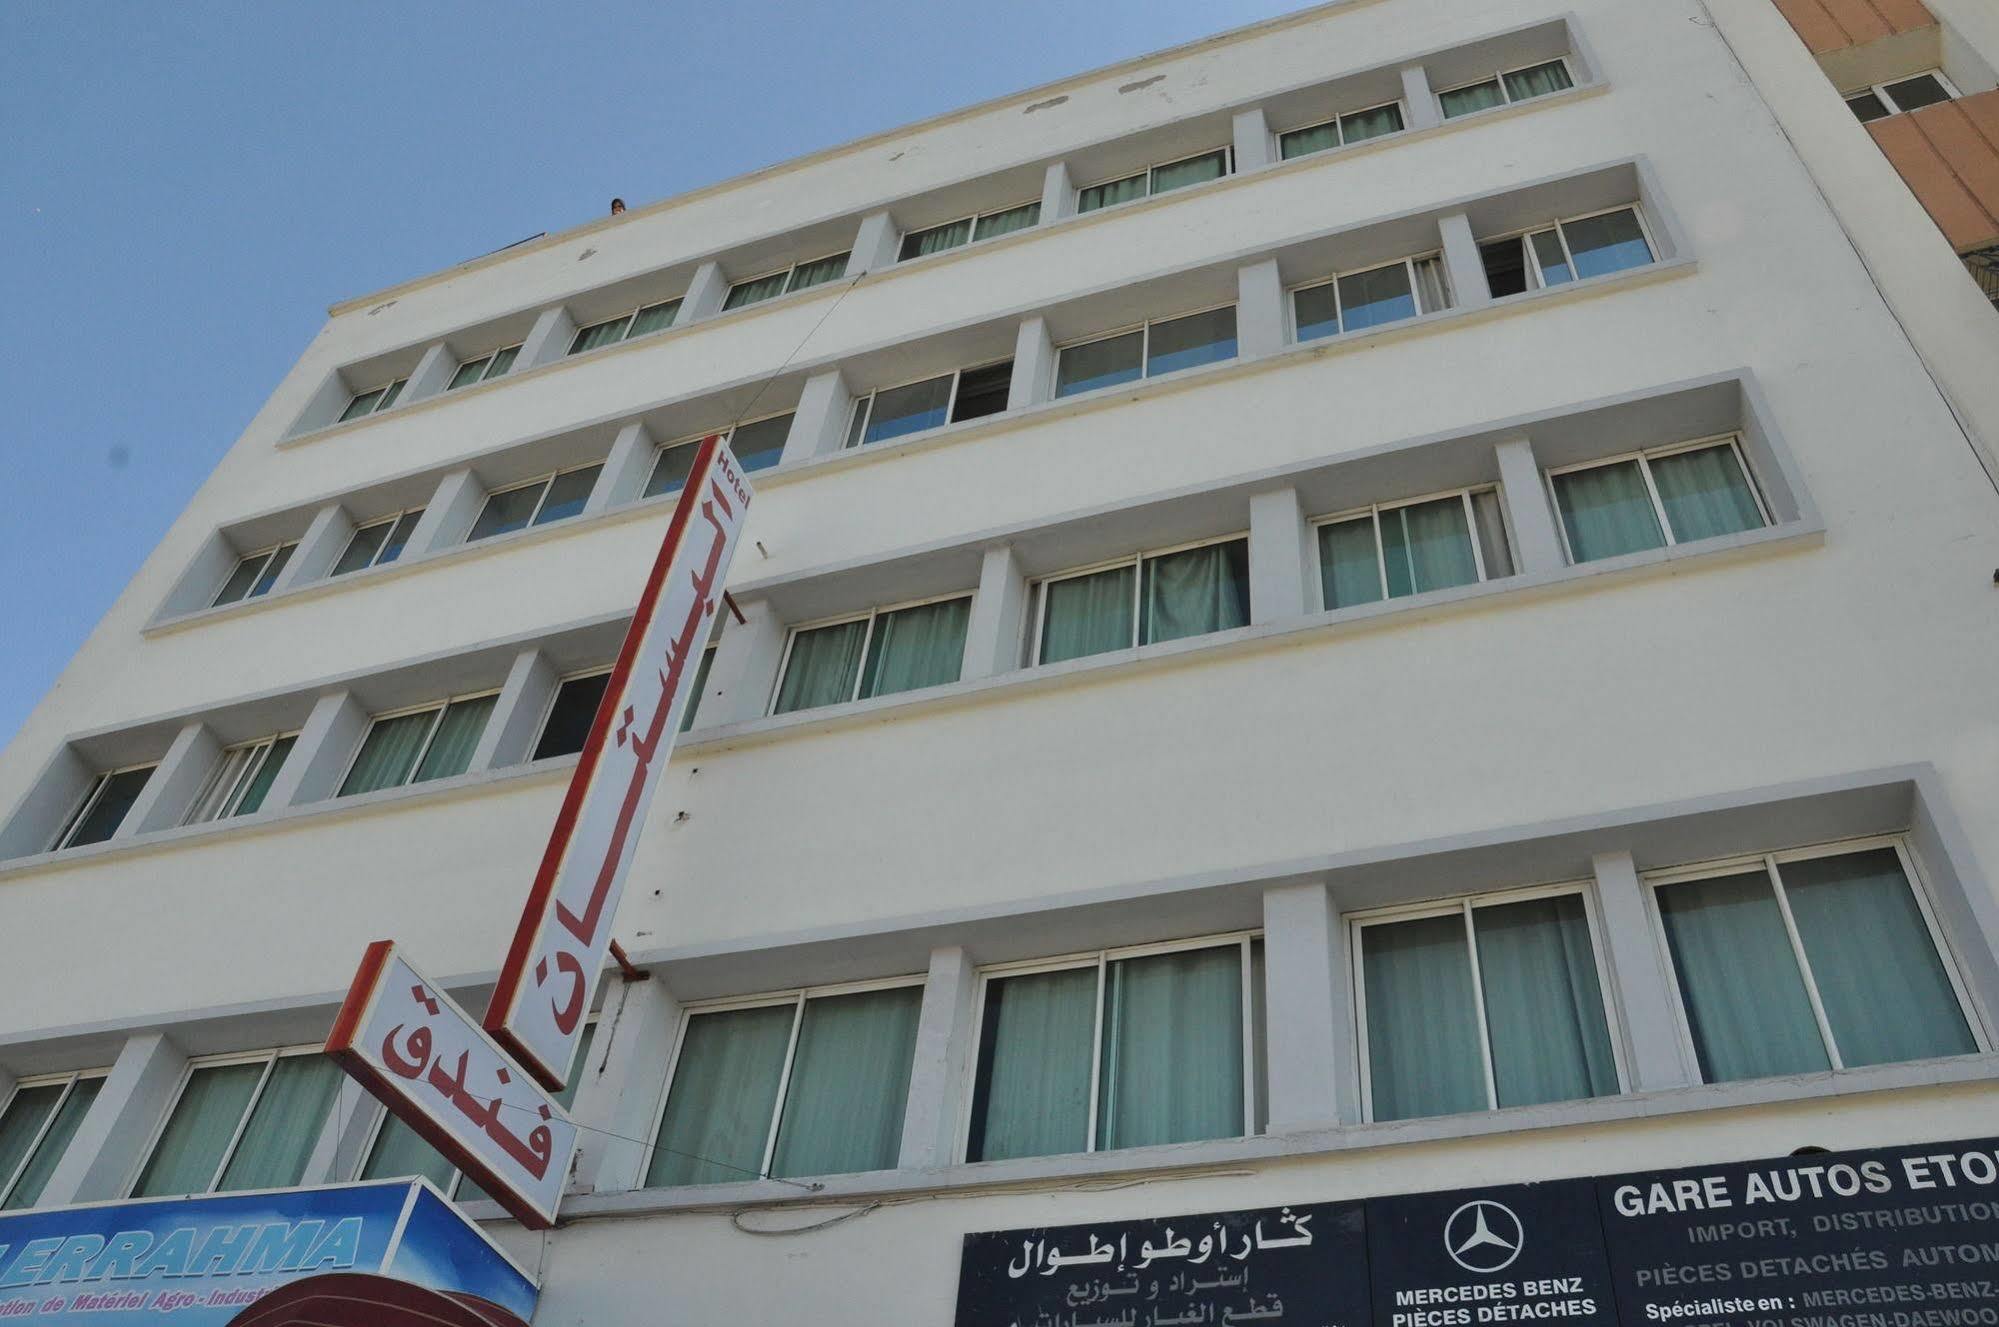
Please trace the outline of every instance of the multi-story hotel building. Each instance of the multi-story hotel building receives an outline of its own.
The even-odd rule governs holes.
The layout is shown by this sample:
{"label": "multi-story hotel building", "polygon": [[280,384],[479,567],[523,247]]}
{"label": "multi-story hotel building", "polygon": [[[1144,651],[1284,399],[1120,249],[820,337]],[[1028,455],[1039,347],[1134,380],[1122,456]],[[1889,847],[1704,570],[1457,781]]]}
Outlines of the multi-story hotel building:
{"label": "multi-story hotel building", "polygon": [[[1170,1218],[1981,1137],[1999,1114],[1999,320],[1978,284],[1999,241],[1999,18],[1985,0],[1343,0],[923,122],[575,228],[340,304],[0,758],[0,1205],[10,1210],[427,1174],[542,1282],[537,1323],[951,1324],[966,1234]],[[584,1140],[557,1228],[526,1232],[316,1052],[366,943],[393,935],[471,1010],[484,1003],[691,454],[723,431],[757,490],[721,624],[648,822],[615,932],[646,980],[609,977],[568,1093]],[[1194,1322],[1087,1292],[1037,1321]]]}

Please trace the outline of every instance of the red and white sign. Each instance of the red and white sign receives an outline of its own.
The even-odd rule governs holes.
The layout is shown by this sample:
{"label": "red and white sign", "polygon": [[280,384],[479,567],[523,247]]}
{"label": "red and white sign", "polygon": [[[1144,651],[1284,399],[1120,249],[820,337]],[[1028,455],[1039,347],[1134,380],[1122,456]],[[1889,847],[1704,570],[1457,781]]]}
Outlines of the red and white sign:
{"label": "red and white sign", "polygon": [[609,949],[613,918],[654,790],[675,741],[751,496],[750,486],[719,436],[702,441],[573,777],[486,1015],[484,1027],[551,1090],[563,1086]]}
{"label": "red and white sign", "polygon": [[577,1131],[561,1106],[523,1072],[440,987],[424,978],[396,951],[394,941],[377,941],[368,948],[324,1049],[395,1114],[473,1178],[531,1230],[552,1226],[577,1145]]}

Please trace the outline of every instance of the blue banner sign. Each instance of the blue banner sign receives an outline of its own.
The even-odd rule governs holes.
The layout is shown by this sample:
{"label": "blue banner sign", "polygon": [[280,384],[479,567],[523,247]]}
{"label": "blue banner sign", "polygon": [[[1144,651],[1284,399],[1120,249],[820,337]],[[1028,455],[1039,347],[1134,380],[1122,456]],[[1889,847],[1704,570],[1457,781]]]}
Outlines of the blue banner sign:
{"label": "blue banner sign", "polygon": [[168,1316],[179,1327],[222,1327],[245,1307],[284,1285],[318,1273],[370,1272],[446,1293],[477,1296],[527,1321],[534,1311],[536,1284],[424,1180],[396,1180],[329,1187],[126,1202],[0,1214],[0,1324],[59,1323],[71,1327],[142,1323]]}

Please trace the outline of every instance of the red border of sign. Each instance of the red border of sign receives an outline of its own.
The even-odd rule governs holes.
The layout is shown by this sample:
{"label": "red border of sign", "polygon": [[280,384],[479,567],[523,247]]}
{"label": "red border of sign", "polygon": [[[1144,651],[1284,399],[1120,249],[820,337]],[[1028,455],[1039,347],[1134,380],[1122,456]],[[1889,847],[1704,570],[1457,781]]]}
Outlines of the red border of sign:
{"label": "red border of sign", "polygon": [[525,977],[528,955],[551,906],[556,875],[566,855],[583,799],[591,789],[617,701],[629,679],[640,646],[652,620],[668,572],[681,547],[698,499],[703,495],[721,445],[721,435],[712,433],[701,441],[607,686],[554,826],[483,1021],[484,1030],[547,1090],[560,1091],[566,1084],[568,1065],[554,1071],[531,1055],[504,1025]]}

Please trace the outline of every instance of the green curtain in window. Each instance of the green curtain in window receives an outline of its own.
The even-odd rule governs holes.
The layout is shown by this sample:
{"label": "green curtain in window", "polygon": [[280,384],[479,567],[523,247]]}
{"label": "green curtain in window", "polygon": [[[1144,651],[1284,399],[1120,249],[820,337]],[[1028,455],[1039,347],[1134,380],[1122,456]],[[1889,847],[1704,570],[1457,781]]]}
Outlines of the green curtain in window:
{"label": "green curtain in window", "polygon": [[1341,136],[1344,143],[1351,144],[1399,131],[1404,127],[1400,107],[1394,103],[1343,116],[1340,120]]}
{"label": "green curtain in window", "polygon": [[64,1084],[58,1083],[17,1090],[0,1121],[0,1198],[9,1192],[7,1187],[64,1093]]}
{"label": "green curtain in window", "polygon": [[1565,894],[1474,909],[1473,917],[1498,1106],[1504,1107],[1615,1094],[1619,1088],[1585,907],[1579,894]]}
{"label": "green curtain in window", "polygon": [[491,362],[491,356],[461,363],[448,383],[445,390],[450,391],[479,382]]}
{"label": "green curtain in window", "polygon": [[775,710],[779,714],[852,700],[868,624],[864,619],[797,632],[793,639]]}
{"label": "green curtain in window", "polygon": [[1287,160],[1340,146],[1340,130],[1336,121],[1285,133],[1279,138],[1280,158]]}
{"label": "green curtain in window", "polygon": [[1081,190],[1078,199],[1078,213],[1084,213],[1144,197],[1147,193],[1147,175],[1142,173],[1131,177],[1088,187]]}
{"label": "green curtain in window", "polygon": [[384,1121],[359,1178],[367,1180],[423,1176],[449,1194],[455,1167],[411,1128],[395,1116],[388,1116]]}
{"label": "green curtain in window", "polygon": [[1045,606],[1039,662],[1047,664],[1133,646],[1133,568],[1128,566],[1044,583]]}
{"label": "green curtain in window", "polygon": [[1389,596],[1397,597],[1477,582],[1478,576],[1470,529],[1462,499],[1453,497],[1389,509],[1380,513],[1382,546]]}
{"label": "green curtain in window", "polygon": [[625,339],[635,338],[668,328],[672,325],[682,302],[676,299],[644,307],[635,314]]}
{"label": "green curtain in window", "polygon": [[1732,446],[1723,445],[1651,459],[1650,463],[1653,479],[1676,541],[1680,543],[1762,527],[1763,519]]}
{"label": "green curtain in window", "polygon": [[1227,158],[1225,152],[1219,150],[1198,157],[1154,167],[1151,173],[1151,194],[1158,194],[1219,178],[1226,173]]}
{"label": "green curtain in window", "polygon": [[907,260],[952,249],[966,244],[971,238],[973,223],[969,218],[957,222],[907,235],[901,248],[900,259]]}
{"label": "green curtain in window", "polygon": [[[576,1096],[586,1073],[585,1066],[590,1064],[590,1056],[598,1023],[585,1023],[566,1086],[556,1094],[556,1101],[566,1109],[573,1107]],[[489,1200],[492,1196],[468,1176],[461,1176],[453,1198],[460,1203],[477,1200]]]}
{"label": "green curtain in window", "polygon": [[328,1056],[311,1054],[278,1058],[217,1188],[224,1191],[288,1187],[300,1183],[345,1076]]}
{"label": "green curtain in window", "polygon": [[960,675],[971,604],[969,596],[880,614],[876,620],[864,669],[860,695],[867,697],[892,694],[957,681]]}
{"label": "green curtain in window", "polygon": [[829,1175],[891,1168],[897,1165],[922,992],[919,985],[808,1000],[803,1014],[770,1173],[781,1176]]}
{"label": "green curtain in window", "polygon": [[1243,1026],[1241,953],[1234,945],[1113,961],[1106,968],[1098,1108],[1097,1146],[1099,1150],[1241,1136],[1245,1131],[1243,1109]]}
{"label": "green curtain in window", "polygon": [[1366,927],[1361,930],[1372,1115],[1378,1121],[1484,1110],[1489,1106],[1464,919],[1457,913]]}
{"label": "green curtain in window", "polygon": [[438,715],[436,710],[425,711],[374,721],[341,787],[339,796],[359,794],[402,785],[413,769],[431,725]]}
{"label": "green curtain in window", "polygon": [[790,273],[786,271],[740,283],[732,287],[725,298],[724,309],[728,310],[746,306],[772,298],[784,293]]}
{"label": "green curtain in window", "polygon": [[787,291],[799,291],[837,280],[844,276],[850,256],[847,251],[797,265],[793,271],[786,287]]}
{"label": "green curtain in window", "polygon": [[[38,1203],[49,1180],[104,1085],[104,1077],[78,1080],[63,1102],[46,1132],[0,1204],[0,1209],[17,1209],[31,1207]],[[0,1180],[5,1180],[5,1162],[0,1159]]]}
{"label": "green curtain in window", "polygon": [[1655,892],[1704,1080],[1716,1082],[1827,1069],[1830,1063],[1769,879],[1759,871],[1674,884]]}
{"label": "green curtain in window", "polygon": [[1497,78],[1484,82],[1440,93],[1439,102],[1443,118],[1453,118],[1504,104],[1505,99]]}
{"label": "green curtain in window", "polygon": [[1664,546],[1665,541],[1638,462],[1633,460],[1557,474],[1552,481],[1573,561],[1581,563]]}
{"label": "green curtain in window", "polygon": [[979,1161],[1086,1151],[1089,1141],[1091,1067],[1097,993],[1097,968],[1093,966],[994,979],[987,984],[968,1159]]}
{"label": "green curtain in window", "polygon": [[174,1113],[154,1147],[132,1195],[138,1197],[205,1193],[208,1189],[267,1066],[261,1061],[196,1068],[175,1105]]}
{"label": "green curtain in window", "polygon": [[1144,564],[1144,588],[1141,609],[1141,642],[1157,643],[1246,626],[1249,606],[1247,541],[1234,540],[1147,559]]}
{"label": "green curtain in window", "polygon": [[256,771],[252,776],[233,814],[238,816],[251,815],[260,810],[296,741],[296,737],[288,736],[275,740]]}
{"label": "green curtain in window", "polygon": [[1573,83],[1563,62],[1558,60],[1529,68],[1510,72],[1504,75],[1507,93],[1511,101],[1520,101],[1572,88]]}
{"label": "green curtain in window", "polygon": [[649,1187],[741,1181],[759,1176],[794,1016],[794,1005],[787,1004],[696,1015],[689,1019],[646,1182]]}
{"label": "green curtain in window", "polygon": [[467,769],[497,699],[494,695],[452,702],[447,708],[412,780],[416,783],[458,775]]}
{"label": "green curtain in window", "polygon": [[1040,220],[1041,204],[1037,201],[1004,210],[983,215],[977,219],[973,236],[974,240],[984,240],[1035,226]]}
{"label": "green curtain in window", "polygon": [[1884,849],[1789,863],[1780,867],[1792,915],[1843,1064],[1850,1067],[1976,1052],[1976,1044],[1896,852]]}
{"label": "green curtain in window", "polygon": [[567,353],[572,355],[585,352],[623,340],[630,321],[630,315],[583,328],[575,336]]}
{"label": "green curtain in window", "polygon": [[1380,600],[1383,596],[1373,516],[1357,518],[1319,526],[1319,539],[1324,608],[1332,610]]}

